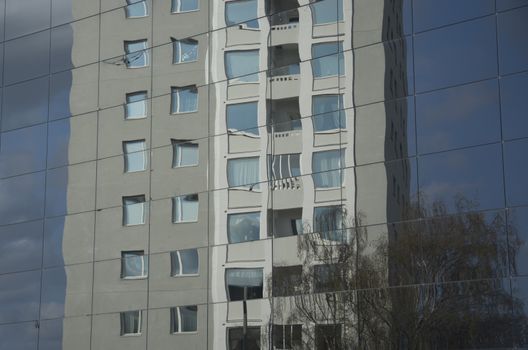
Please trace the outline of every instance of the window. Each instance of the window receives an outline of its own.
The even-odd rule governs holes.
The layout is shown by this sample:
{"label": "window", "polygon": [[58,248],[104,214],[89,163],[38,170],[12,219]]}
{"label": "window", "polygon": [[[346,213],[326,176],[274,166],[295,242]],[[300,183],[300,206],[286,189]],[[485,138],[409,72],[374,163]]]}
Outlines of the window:
{"label": "window", "polygon": [[125,62],[128,68],[138,68],[145,67],[149,65],[149,55],[147,49],[147,40],[138,40],[136,41],[125,41],[125,51],[126,55],[125,58]]}
{"label": "window", "polygon": [[129,18],[136,18],[148,16],[148,12],[147,5],[145,0],[126,0],[127,5],[125,8],[126,17]]}
{"label": "window", "polygon": [[302,281],[302,265],[298,265],[294,266],[274,266],[272,275],[273,277],[273,296],[290,296],[294,295],[299,294],[300,289],[300,285]]}
{"label": "window", "polygon": [[189,195],[179,196],[173,197],[172,201],[173,207],[173,223],[196,222],[198,218],[198,211],[199,207],[198,194],[191,194]]}
{"label": "window", "polygon": [[344,55],[342,46],[342,42],[332,42],[328,43],[312,44],[312,72],[314,78],[320,78],[334,76],[344,75],[345,72],[344,67]]}
{"label": "window", "polygon": [[125,119],[138,119],[145,118],[147,114],[147,93],[148,92],[144,91],[137,92],[126,94]]}
{"label": "window", "polygon": [[237,0],[235,1],[227,1],[225,7],[225,17],[226,25],[229,26],[241,24],[241,27],[253,28],[254,29],[259,28],[258,17],[257,10],[258,12],[258,0]]}
{"label": "window", "polygon": [[171,113],[173,114],[195,112],[197,111],[198,103],[198,88],[194,85],[189,86],[181,87],[171,87]]}
{"label": "window", "polygon": [[314,265],[314,293],[337,292],[343,290],[343,279],[345,278],[339,265],[335,264],[329,264],[325,265]]}
{"label": "window", "polygon": [[341,206],[336,205],[330,206],[318,207],[314,208],[314,232],[318,232],[322,238],[337,241],[342,241],[345,237],[345,226],[343,222],[343,218],[345,214]]}
{"label": "window", "polygon": [[198,58],[198,41],[193,39],[187,39],[177,40],[172,37],[173,47],[173,64],[177,64],[196,61]]}
{"label": "window", "polygon": [[141,335],[141,320],[142,312],[138,310],[135,311],[128,311],[120,313],[121,327],[121,336],[134,335]]}
{"label": "window", "polygon": [[229,133],[238,133],[250,136],[259,136],[258,121],[258,102],[253,102],[234,104],[227,105],[226,110],[226,114],[227,128]]}
{"label": "window", "polygon": [[191,306],[183,306],[173,307],[170,309],[171,315],[171,333],[176,333],[197,332],[197,312],[198,308],[195,304]]}
{"label": "window", "polygon": [[343,4],[342,0],[322,0],[315,2],[310,5],[312,13],[313,24],[317,25],[335,22],[343,20]]}
{"label": "window", "polygon": [[314,152],[312,158],[312,177],[314,182],[315,188],[332,188],[341,187],[343,182],[343,176],[345,164],[344,159],[344,150],[332,150],[328,151]]}
{"label": "window", "polygon": [[244,289],[247,288],[247,299],[257,299],[262,298],[263,292],[263,268],[231,268],[225,270],[226,276],[227,295],[229,301],[244,300]]}
{"label": "window", "polygon": [[225,53],[225,69],[227,78],[235,81],[244,83],[253,82],[258,82],[259,76],[258,77],[259,65],[259,50],[245,50],[243,51],[230,51]]}
{"label": "window", "polygon": [[121,278],[126,279],[137,279],[146,278],[148,273],[148,257],[144,256],[144,251],[125,251],[121,253]]}
{"label": "window", "polygon": [[228,221],[227,226],[228,239],[229,243],[237,243],[241,242],[258,240],[260,237],[260,212],[253,212],[251,213],[228,214]]}
{"label": "window", "polygon": [[260,188],[259,163],[259,157],[250,157],[248,158],[229,159],[227,162],[227,171],[228,183],[229,187],[242,187],[251,190]]}
{"label": "window", "polygon": [[172,251],[170,254],[171,260],[171,276],[175,277],[179,276],[194,275],[198,275],[199,271],[199,258],[197,249],[189,249],[185,250]]}
{"label": "window", "polygon": [[273,341],[274,349],[290,350],[291,349],[302,349],[302,325],[298,324],[288,324],[284,325],[276,324],[273,327]]}
{"label": "window", "polygon": [[199,148],[198,144],[185,140],[176,140],[172,139],[173,152],[172,167],[174,168],[181,167],[194,166],[198,165],[199,161]]}
{"label": "window", "polygon": [[275,155],[272,157],[270,157],[270,163],[269,167],[270,171],[270,177],[274,180],[295,177],[300,176],[300,154],[283,154],[279,155]]}
{"label": "window", "polygon": [[245,349],[243,347],[243,340],[244,336],[243,331],[243,327],[233,327],[227,329],[229,346],[228,349],[233,350],[259,350],[261,349],[260,344],[261,332],[260,327],[250,326],[246,328],[246,344]]}
{"label": "window", "polygon": [[134,141],[123,141],[124,163],[124,171],[128,173],[142,171],[146,169],[146,145],[145,140],[138,140]]}
{"label": "window", "polygon": [[139,196],[135,196],[123,197],[123,225],[128,226],[144,224],[145,214],[145,198],[144,194]]}
{"label": "window", "polygon": [[320,132],[333,131],[341,129],[346,129],[346,114],[344,110],[342,110],[343,104],[342,95],[318,95],[312,97],[312,119],[314,126],[314,132]]}
{"label": "window", "polygon": [[184,12],[195,11],[199,9],[199,0],[172,0],[171,9],[172,13],[179,13]]}
{"label": "window", "polygon": [[342,332],[340,324],[315,324],[315,350],[326,350],[330,349],[335,350],[342,350],[341,341],[341,336]]}

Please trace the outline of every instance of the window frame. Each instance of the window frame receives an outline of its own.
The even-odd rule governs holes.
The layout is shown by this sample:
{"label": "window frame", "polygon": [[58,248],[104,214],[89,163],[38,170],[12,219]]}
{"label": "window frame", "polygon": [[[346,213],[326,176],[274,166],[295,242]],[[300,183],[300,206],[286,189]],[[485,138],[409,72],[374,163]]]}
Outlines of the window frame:
{"label": "window frame", "polygon": [[[122,141],[123,148],[124,164],[124,173],[135,173],[139,172],[146,171],[147,165],[147,153],[146,140],[144,139],[137,139],[139,140],[134,140]],[[128,156],[135,153],[142,154],[142,160],[143,164],[142,169],[138,170],[134,170],[130,171],[129,168],[129,160]],[[143,145],[143,149],[140,151],[128,152],[126,146],[130,144],[137,143],[139,143],[140,141]]]}
{"label": "window frame", "polygon": [[[245,190],[255,192],[260,192],[261,188],[260,183],[261,183],[260,168],[260,156],[252,156],[248,157],[239,157],[231,158],[227,159],[226,166],[226,174],[228,189],[233,190],[231,189],[240,190]],[[242,159],[257,159],[258,170],[257,168],[258,179],[257,182],[253,183],[246,184],[234,186],[230,186],[230,180],[229,163],[233,161],[240,160]]]}
{"label": "window frame", "polygon": [[[139,91],[128,93],[127,92],[125,98],[126,102],[124,108],[125,106],[125,120],[131,120],[144,119],[147,117],[148,111],[148,92],[145,90],[141,90],[143,91]],[[128,110],[128,106],[135,103],[139,103],[140,102],[144,103],[143,104],[144,114],[136,116],[130,116]],[[140,96],[138,95],[142,95],[144,98],[138,101],[132,101],[131,103],[130,99],[134,96]]]}
{"label": "window frame", "polygon": [[323,0],[310,0],[309,4],[312,22],[312,26],[316,27],[317,26],[322,26],[343,22],[344,20],[344,9],[343,5],[344,5],[342,0],[336,0],[338,8],[339,8],[339,4],[340,2],[341,11],[337,19],[327,22],[316,23],[316,11],[314,11],[314,7],[318,5],[315,4],[320,3],[325,1]]}
{"label": "window frame", "polygon": [[[124,40],[125,57],[124,59],[127,69],[138,69],[145,68],[150,66],[150,59],[148,43],[148,39],[140,39],[136,40]],[[129,60],[128,56],[141,51],[144,56],[145,64],[141,66],[132,66],[130,61]],[[136,43],[144,43],[144,48],[143,48],[139,50],[129,52],[129,45],[135,44]]]}
{"label": "window frame", "polygon": [[[314,80],[329,79],[327,78],[346,77],[345,66],[345,59],[343,47],[343,41],[332,41],[330,42],[316,42],[311,45],[311,58],[310,62],[311,64],[312,76]],[[337,56],[337,74],[325,75],[320,75],[316,76],[314,62],[318,62],[322,59],[328,59]],[[325,55],[319,56],[314,56],[314,48],[319,47],[326,45],[330,45],[335,43],[337,47],[337,52]]]}
{"label": "window frame", "polygon": [[[344,107],[343,94],[331,94],[328,93],[324,94],[318,94],[312,95],[311,118],[312,125],[314,134],[329,134],[347,130],[347,111]],[[335,128],[326,130],[317,130],[315,119],[318,117],[323,117],[327,114],[331,114],[337,112],[339,120],[339,128]],[[337,97],[338,103],[338,109],[327,112],[315,113],[315,101],[318,99],[331,96]],[[344,126],[340,125],[343,121]]]}
{"label": "window frame", "polygon": [[[192,140],[183,140],[171,139],[172,149],[173,154],[172,155],[172,162],[171,166],[173,169],[184,168],[195,167],[199,166],[200,162],[199,151],[200,150],[198,142],[192,142]],[[181,162],[181,151],[179,152],[180,156],[178,158],[177,155],[177,148],[181,147],[183,145],[194,145],[196,146],[197,158],[197,163],[189,165],[174,165],[176,164],[175,160],[179,159],[179,162]]]}
{"label": "window frame", "polygon": [[[125,17],[128,19],[134,19],[148,17],[149,15],[148,7],[147,2],[146,0],[132,1],[134,0],[126,0],[127,5],[124,7],[125,11]],[[129,7],[137,5],[143,3],[144,7],[144,12],[145,14],[141,16],[130,16],[129,13]]]}
{"label": "window frame", "polygon": [[[199,96],[198,87],[195,85],[189,85],[185,86],[171,86],[171,96],[170,115],[176,115],[192,113],[197,113],[199,108]],[[195,110],[181,111],[181,101],[180,92],[186,90],[190,90],[196,92]],[[176,112],[174,106],[177,105]]]}
{"label": "window frame", "polygon": [[179,14],[195,12],[200,10],[200,0],[195,0],[197,1],[197,5],[196,9],[181,11],[182,10],[177,10],[178,7],[181,8],[182,1],[185,1],[183,0],[171,0],[171,14]]}
{"label": "window frame", "polygon": [[[184,306],[179,306],[171,307],[170,310],[170,333],[174,335],[183,334],[194,334],[198,333],[198,305],[186,305]],[[196,330],[192,331],[183,331],[181,330],[182,326],[182,317],[181,308],[186,307],[192,307],[194,306],[196,309]],[[175,323],[174,317],[177,316],[178,321],[179,322]],[[176,323],[178,326],[178,330],[174,330]]]}
{"label": "window frame", "polygon": [[[311,174],[314,187],[315,191],[323,190],[332,190],[339,189],[345,187],[345,174],[346,164],[345,166],[346,157],[345,148],[340,148],[338,149],[331,149],[316,151],[312,152],[311,167]],[[332,153],[338,153],[339,167],[334,169],[321,171],[315,171],[314,167],[316,155],[326,154],[330,154]],[[316,178],[326,175],[334,174],[338,172],[340,179],[340,184],[337,186],[321,186],[317,183]]]}
{"label": "window frame", "polygon": [[[187,249],[172,251],[170,252],[171,264],[171,277],[177,277],[175,278],[184,277],[196,277],[200,275],[199,271],[200,271],[200,258],[198,250],[199,249],[193,248],[189,249]],[[197,273],[183,273],[184,269],[183,268],[184,264],[181,256],[181,252],[184,251],[190,251],[188,250],[192,250],[196,251],[197,259]],[[173,260],[175,257],[175,255],[178,260],[180,268],[180,272],[181,273],[177,274],[173,271]]]}
{"label": "window frame", "polygon": [[[173,196],[172,199],[172,223],[175,224],[195,223],[199,221],[199,207],[200,209],[199,200],[199,194],[197,193],[191,193],[193,194],[188,194]],[[196,203],[197,201],[198,210],[197,208],[196,218],[193,220],[186,220],[180,219],[182,220],[177,221],[174,215],[177,209],[177,199],[184,197],[188,197],[190,196],[196,196],[197,198]],[[176,216],[182,217],[181,213]],[[181,204],[180,203],[180,208],[182,208]]]}
{"label": "window frame", "polygon": [[[130,251],[121,251],[121,280],[139,280],[148,278],[148,260],[148,256],[145,256],[144,250],[134,250]],[[126,258],[125,254],[134,255],[141,258],[141,271],[142,275],[134,276],[128,276],[125,274],[126,270],[124,267],[126,266]]]}
{"label": "window frame", "polygon": [[[122,216],[122,226],[133,226],[144,225],[146,220],[146,196],[144,195],[135,195],[131,196],[123,196],[122,199],[122,205],[123,209]],[[142,205],[142,218],[140,223],[135,223],[131,224],[127,223],[128,221],[128,217],[126,214],[126,206],[131,205],[138,204],[141,203]],[[143,200],[144,201],[132,204],[125,204],[125,200],[129,199],[129,200],[133,198],[142,198]]]}
{"label": "window frame", "polygon": [[[238,299],[232,299],[231,294],[229,290],[230,286],[228,282],[228,272],[245,270],[248,271],[259,271],[262,276],[261,285],[259,286],[260,290],[257,297],[250,297],[249,294],[247,300],[257,299],[256,300],[262,299],[265,297],[264,292],[265,292],[264,281],[264,268],[260,267],[234,267],[232,268],[225,268],[224,276],[224,280],[226,292],[226,297],[228,302],[235,301],[242,301],[244,298]],[[248,286],[248,288],[252,286]]]}
{"label": "window frame", "polygon": [[[171,37],[171,39],[173,47],[173,53],[172,64],[176,65],[190,63],[197,62],[199,59],[199,41],[193,38],[177,39],[173,37]],[[191,42],[196,45],[196,58],[192,60],[183,61],[181,60],[182,56],[182,53],[181,42]],[[178,61],[176,61],[176,47],[178,46],[179,58],[181,59]]]}
{"label": "window frame", "polygon": [[[142,310],[129,310],[131,311],[126,311],[120,312],[121,331],[120,335],[123,337],[132,337],[141,336],[142,334]],[[126,321],[125,320],[125,313],[136,312],[138,313],[138,332],[136,333],[124,333],[124,329],[127,327],[124,327]]]}
{"label": "window frame", "polygon": [[[260,70],[260,49],[233,49],[224,51],[224,71],[228,85],[251,84],[259,84],[261,71]],[[252,72],[233,77],[229,77],[228,70],[228,61],[227,57],[231,54],[236,53],[243,53],[246,52],[257,52],[257,70],[254,72]],[[244,80],[246,79],[254,76],[256,78],[253,80]]]}
{"label": "window frame", "polygon": [[[261,238],[261,215],[262,215],[261,211],[252,211],[248,212],[242,212],[228,213],[227,216],[227,220],[226,229],[227,239],[229,244],[234,244],[248,242],[252,242],[259,241]],[[230,219],[235,216],[251,215],[252,214],[256,216],[257,216],[258,228],[258,235],[256,239],[252,240],[245,240],[239,241],[237,242],[231,239],[230,228],[231,230],[231,224]]]}

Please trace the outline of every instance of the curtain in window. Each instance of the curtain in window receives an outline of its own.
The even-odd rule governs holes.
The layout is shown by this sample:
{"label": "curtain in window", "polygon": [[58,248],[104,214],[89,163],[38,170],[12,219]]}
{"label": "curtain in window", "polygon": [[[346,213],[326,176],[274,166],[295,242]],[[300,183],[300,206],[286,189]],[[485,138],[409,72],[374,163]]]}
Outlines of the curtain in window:
{"label": "curtain in window", "polygon": [[173,198],[173,222],[177,223],[180,222],[192,222],[197,221],[198,217],[199,202],[198,201],[198,195],[194,195],[178,196]]}
{"label": "curtain in window", "polygon": [[146,155],[145,150],[146,148],[145,141],[142,140],[138,141],[132,141],[124,142],[125,164],[125,172],[133,172],[145,170],[146,164]]}
{"label": "curtain in window", "polygon": [[250,187],[253,189],[259,189],[260,187],[259,183],[260,179],[259,174],[259,157],[252,157],[250,158],[229,159],[227,163],[228,183],[229,187]]}
{"label": "curtain in window", "polygon": [[314,78],[318,78],[322,77],[344,75],[344,56],[341,42],[334,42],[332,43],[326,43],[314,44],[312,47],[312,70]]}
{"label": "curtain in window", "polygon": [[147,107],[147,92],[141,92],[135,93],[127,94],[126,98],[127,102],[125,110],[127,120],[128,119],[135,119],[142,118],[146,117]]}
{"label": "curtain in window", "polygon": [[258,102],[248,102],[250,103],[231,104],[226,106],[227,123],[227,127],[229,132],[241,131],[246,134],[259,135],[258,122]]}
{"label": "curtain in window", "polygon": [[173,159],[172,166],[173,168],[177,167],[192,166],[199,164],[199,151],[198,144],[189,143],[176,140],[173,140]]}
{"label": "curtain in window", "polygon": [[198,91],[196,86],[190,86],[186,87],[182,87],[172,88],[171,113],[182,113],[193,112],[197,110],[198,96]]}
{"label": "curtain in window", "polygon": [[257,28],[259,27],[257,11],[258,1],[256,0],[238,0],[236,1],[232,1],[226,2],[225,9],[225,13],[226,25],[230,26],[233,25],[244,23],[250,28]]}
{"label": "curtain in window", "polygon": [[198,0],[172,0],[172,4],[171,9],[172,12],[183,12],[197,10],[198,8]]}
{"label": "curtain in window", "polygon": [[229,243],[237,243],[241,242],[258,240],[260,237],[260,212],[256,212],[252,213],[230,214],[228,216],[228,226],[227,230]]}
{"label": "curtain in window", "polygon": [[198,41],[191,39],[185,39],[181,40],[173,40],[173,63],[180,63],[187,62],[196,61],[198,57]]}
{"label": "curtain in window", "polygon": [[[340,168],[344,167],[344,152],[341,150],[332,150],[313,153],[312,164],[312,175],[314,182],[316,188],[326,188],[341,187],[343,178],[342,174],[343,170]],[[340,170],[333,170],[338,169]]]}
{"label": "curtain in window", "polygon": [[148,268],[148,258],[144,256],[144,252],[123,252],[122,255],[122,277],[126,278],[127,277],[140,277],[145,276]]}
{"label": "curtain in window", "polygon": [[142,195],[141,197],[127,197],[123,198],[123,221],[124,225],[135,225],[144,223],[144,205],[145,199]]}
{"label": "curtain in window", "polygon": [[146,1],[142,0],[126,0],[128,6],[125,7],[126,15],[127,18],[139,17],[143,17],[148,15],[147,4],[146,6]]}
{"label": "curtain in window", "polygon": [[313,24],[322,24],[335,22],[343,20],[343,4],[342,0],[321,0],[311,4]]}
{"label": "curtain in window", "polygon": [[259,58],[259,50],[247,50],[245,51],[231,51],[225,53],[225,63],[226,75],[228,79],[235,79],[242,82],[258,82]]}
{"label": "curtain in window", "polygon": [[131,41],[125,42],[126,61],[127,67],[131,68],[144,67],[149,64],[147,46],[147,40],[141,40],[139,41]]}
{"label": "curtain in window", "polygon": [[317,132],[341,129],[346,129],[346,114],[343,109],[342,95],[319,95],[317,96],[313,96],[312,103],[312,118],[314,125],[314,131]]}
{"label": "curtain in window", "polygon": [[185,250],[175,251],[171,252],[171,270],[173,276],[195,274],[199,274],[199,259],[197,249],[189,249]]}
{"label": "curtain in window", "polygon": [[137,334],[141,332],[140,325],[140,311],[129,311],[121,313],[121,335],[128,334]]}
{"label": "curtain in window", "polygon": [[323,238],[332,240],[337,241],[342,241],[346,239],[345,234],[343,222],[343,209],[339,206],[327,206],[323,207],[318,207],[314,209],[314,231],[319,233]]}

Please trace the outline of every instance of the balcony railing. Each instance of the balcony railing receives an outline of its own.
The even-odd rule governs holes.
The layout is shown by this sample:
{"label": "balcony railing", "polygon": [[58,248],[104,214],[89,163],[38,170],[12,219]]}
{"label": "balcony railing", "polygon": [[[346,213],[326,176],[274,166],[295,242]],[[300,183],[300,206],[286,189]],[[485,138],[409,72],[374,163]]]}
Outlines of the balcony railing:
{"label": "balcony railing", "polygon": [[299,177],[293,177],[289,178],[286,178],[274,180],[271,181],[271,188],[273,191],[280,190],[293,190],[300,189],[302,185],[302,183]]}

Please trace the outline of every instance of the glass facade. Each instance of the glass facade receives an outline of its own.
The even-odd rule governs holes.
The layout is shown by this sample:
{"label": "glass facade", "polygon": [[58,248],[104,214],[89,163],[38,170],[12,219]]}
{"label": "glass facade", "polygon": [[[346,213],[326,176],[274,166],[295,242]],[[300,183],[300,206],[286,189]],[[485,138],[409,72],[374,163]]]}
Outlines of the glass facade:
{"label": "glass facade", "polygon": [[247,350],[444,349],[499,349],[528,347],[528,39],[528,1],[522,0],[41,0],[0,0],[1,95],[0,124],[0,349],[69,350],[146,349]]}

